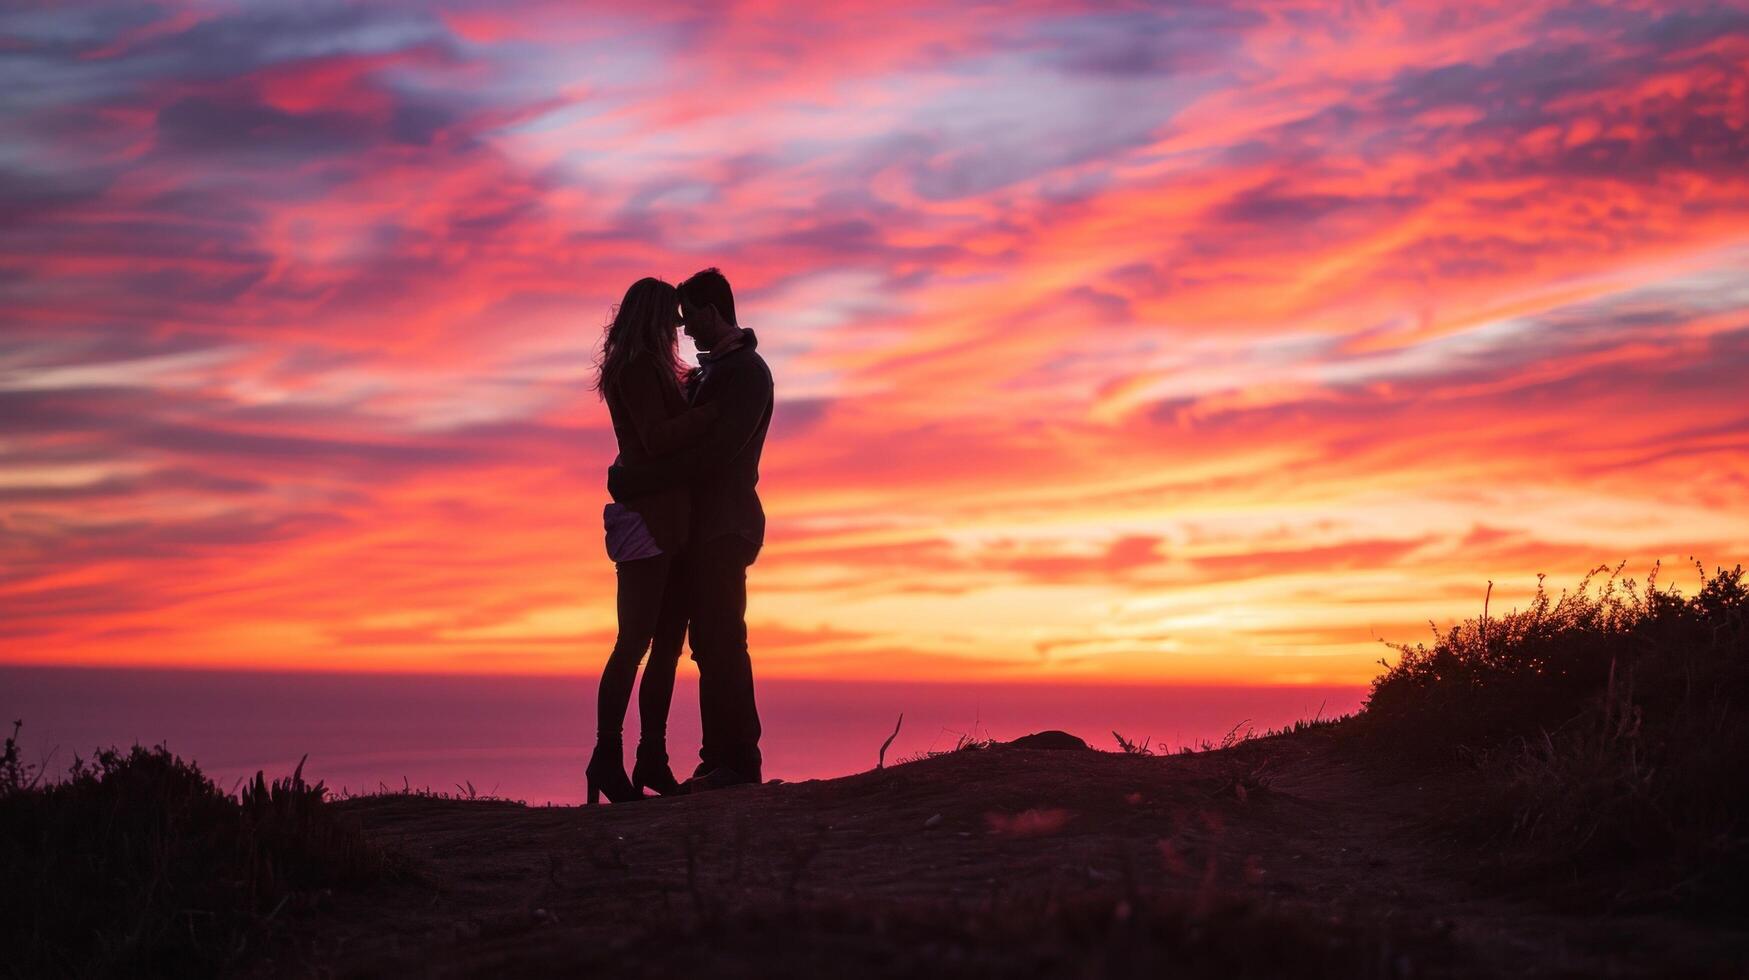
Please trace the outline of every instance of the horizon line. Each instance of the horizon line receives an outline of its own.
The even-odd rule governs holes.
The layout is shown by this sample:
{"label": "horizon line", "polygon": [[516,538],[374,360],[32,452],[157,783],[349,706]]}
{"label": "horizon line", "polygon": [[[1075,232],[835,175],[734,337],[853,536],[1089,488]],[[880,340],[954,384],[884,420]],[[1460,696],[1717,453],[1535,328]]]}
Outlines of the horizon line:
{"label": "horizon line", "polygon": [[[182,664],[101,664],[35,661],[29,662],[0,661],[0,670],[83,671],[135,672],[161,674],[212,674],[280,676],[401,678],[422,677],[536,680],[540,679],[595,680],[600,672],[572,671],[478,671],[427,669],[369,669],[186,665]],[[1116,678],[1083,675],[1050,677],[1007,676],[987,679],[972,678],[838,677],[812,675],[775,675],[767,681],[857,685],[882,684],[937,687],[976,685],[1027,687],[1063,686],[1090,687],[1152,687],[1186,689],[1301,689],[1370,687],[1373,682],[1323,680],[1299,682],[1278,681],[1252,682],[1193,679]],[[696,678],[683,677],[683,681],[696,682]]]}

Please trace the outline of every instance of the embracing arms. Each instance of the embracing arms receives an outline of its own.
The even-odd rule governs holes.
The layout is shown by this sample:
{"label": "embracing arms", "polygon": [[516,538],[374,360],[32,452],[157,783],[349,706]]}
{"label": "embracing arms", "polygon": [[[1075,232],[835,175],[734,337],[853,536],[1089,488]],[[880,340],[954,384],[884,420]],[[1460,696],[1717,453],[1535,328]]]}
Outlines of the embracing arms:
{"label": "embracing arms", "polygon": [[666,455],[698,441],[708,433],[721,410],[714,402],[694,407],[670,417],[660,386],[662,381],[654,370],[633,369],[626,371],[618,392],[629,420],[644,451],[652,457]]}
{"label": "embracing arms", "polygon": [[717,407],[719,411],[705,438],[695,441],[644,466],[629,467],[617,463],[608,470],[608,487],[611,497],[621,502],[685,484],[726,464],[740,453],[757,432],[769,406],[772,390],[770,378],[759,361],[740,364],[720,377],[713,376],[713,399],[701,407]]}

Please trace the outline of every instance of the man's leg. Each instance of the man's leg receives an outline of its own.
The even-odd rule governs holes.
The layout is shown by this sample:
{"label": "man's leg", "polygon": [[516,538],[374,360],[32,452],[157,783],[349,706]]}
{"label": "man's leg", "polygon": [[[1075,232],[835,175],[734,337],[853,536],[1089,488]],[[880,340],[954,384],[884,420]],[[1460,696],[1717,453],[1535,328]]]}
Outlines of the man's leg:
{"label": "man's leg", "polygon": [[701,720],[706,731],[701,757],[706,767],[726,766],[741,775],[760,778],[762,761],[758,743],[762,733],[755,700],[746,626],[746,569],[757,553],[753,544],[737,536],[723,536],[697,544],[690,556],[691,642],[700,673]]}

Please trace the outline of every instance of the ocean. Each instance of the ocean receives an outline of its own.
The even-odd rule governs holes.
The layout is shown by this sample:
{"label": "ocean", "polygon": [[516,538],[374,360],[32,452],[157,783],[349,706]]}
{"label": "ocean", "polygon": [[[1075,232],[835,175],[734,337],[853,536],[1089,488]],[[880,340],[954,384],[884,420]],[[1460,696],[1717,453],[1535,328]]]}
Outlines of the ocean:
{"label": "ocean", "polygon": [[[160,744],[197,763],[226,790],[261,770],[270,778],[288,774],[306,755],[305,778],[348,793],[409,788],[494,795],[539,804],[576,804],[583,796],[582,771],[593,742],[595,678],[587,676],[513,676],[248,672],[25,667],[0,667],[0,720],[22,720],[22,758],[57,773],[98,747]],[[1365,698],[1365,687],[1235,687],[1038,683],[876,683],[772,678],[759,681],[766,777],[794,781],[870,770],[901,712],[905,719],[886,761],[952,748],[961,737],[1007,739],[1046,729],[1065,729],[1099,748],[1116,749],[1113,732],[1166,749],[1212,741],[1248,726],[1259,732],[1318,714],[1329,717],[1355,711]],[[675,772],[684,779],[695,762],[698,740],[696,685],[684,672],[675,694],[669,738]],[[635,699],[626,727],[628,757],[637,732]]]}

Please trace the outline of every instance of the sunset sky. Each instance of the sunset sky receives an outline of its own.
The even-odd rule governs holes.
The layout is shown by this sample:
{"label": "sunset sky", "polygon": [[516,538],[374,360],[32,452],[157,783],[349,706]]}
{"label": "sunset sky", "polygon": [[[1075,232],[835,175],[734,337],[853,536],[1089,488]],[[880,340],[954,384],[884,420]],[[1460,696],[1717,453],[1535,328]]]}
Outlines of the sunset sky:
{"label": "sunset sky", "polygon": [[754,662],[767,677],[1364,683],[1388,648],[1456,618],[1523,602],[1540,571],[1566,586],[1601,562],[1691,583],[1690,556],[1728,567],[1749,554],[1749,4],[1546,3],[848,4],[813,2],[630,4],[7,4],[0,27],[0,662],[404,671],[595,672],[611,643],[614,576],[599,526],[613,435],[589,380],[604,318],[631,280],[722,267],[773,368],[779,400],[761,481],[771,533],[751,576]]}

